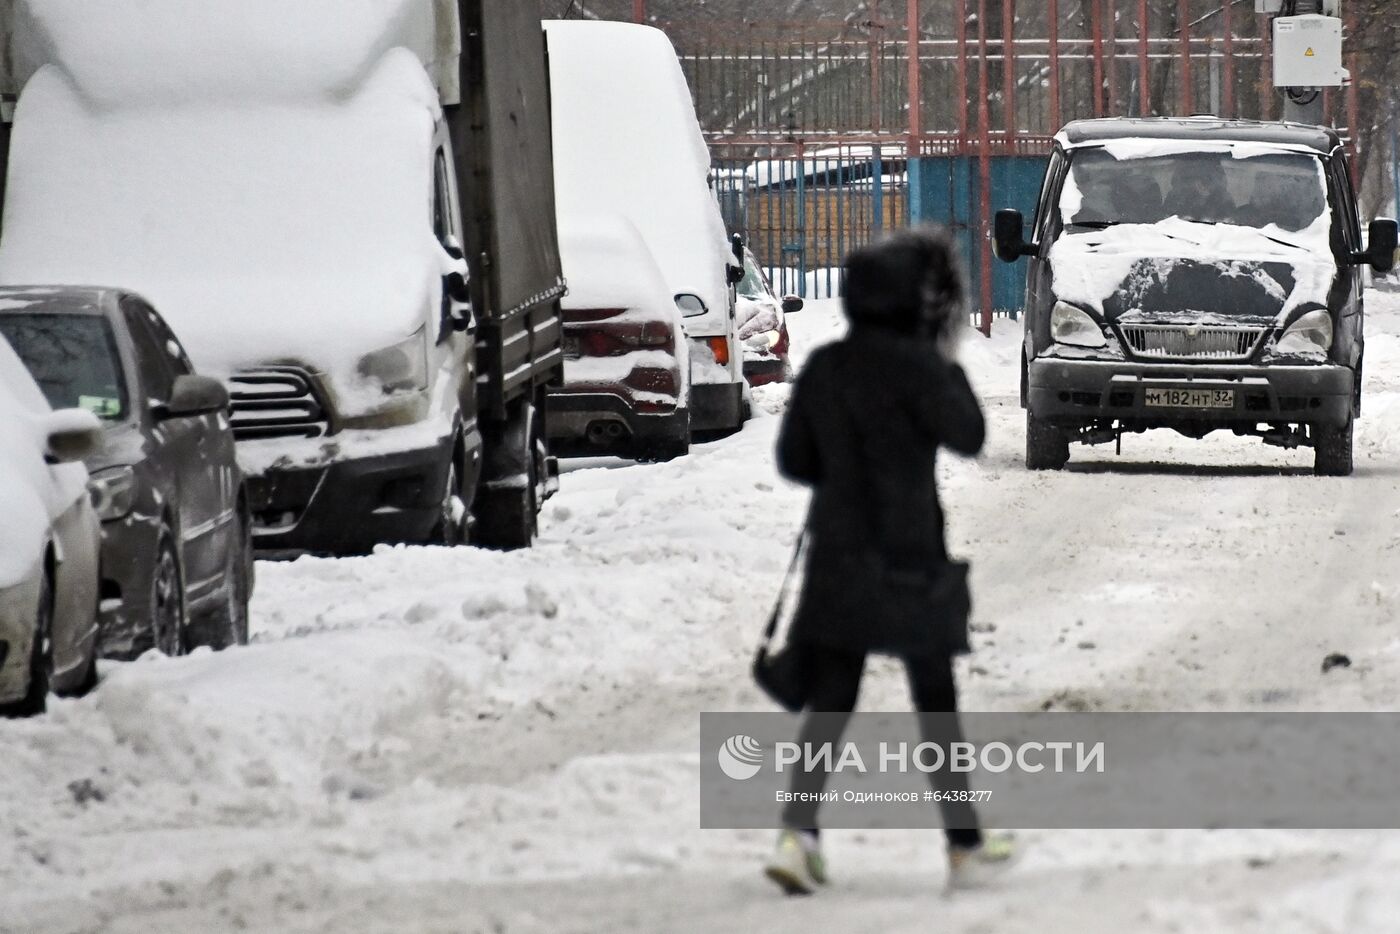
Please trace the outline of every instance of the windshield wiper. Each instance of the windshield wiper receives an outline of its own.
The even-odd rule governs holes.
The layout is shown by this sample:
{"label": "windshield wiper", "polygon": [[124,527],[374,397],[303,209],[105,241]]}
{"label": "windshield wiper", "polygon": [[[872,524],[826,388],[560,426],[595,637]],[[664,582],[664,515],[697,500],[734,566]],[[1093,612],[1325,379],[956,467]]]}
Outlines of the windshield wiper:
{"label": "windshield wiper", "polygon": [[1069,226],[1089,229],[1102,230],[1121,225],[1123,221],[1072,221]]}

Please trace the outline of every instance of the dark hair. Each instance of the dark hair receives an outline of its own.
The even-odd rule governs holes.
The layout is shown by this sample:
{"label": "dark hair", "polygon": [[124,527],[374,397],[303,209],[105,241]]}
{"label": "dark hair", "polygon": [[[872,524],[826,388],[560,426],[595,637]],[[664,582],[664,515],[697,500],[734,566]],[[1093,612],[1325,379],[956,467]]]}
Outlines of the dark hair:
{"label": "dark hair", "polygon": [[949,334],[959,320],[965,297],[965,283],[955,245],[947,232],[940,228],[928,227],[896,233],[851,253],[845,260],[843,286],[845,312],[853,325],[876,327],[912,335],[939,337]]}

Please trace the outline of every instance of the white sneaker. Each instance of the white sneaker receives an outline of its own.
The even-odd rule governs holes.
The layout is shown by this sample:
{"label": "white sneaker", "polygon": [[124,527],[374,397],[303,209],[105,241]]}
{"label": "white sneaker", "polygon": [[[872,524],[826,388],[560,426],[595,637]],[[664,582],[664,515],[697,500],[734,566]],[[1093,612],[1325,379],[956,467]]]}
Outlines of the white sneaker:
{"label": "white sneaker", "polygon": [[986,887],[1006,872],[1014,862],[1018,854],[1013,836],[1007,834],[993,834],[985,837],[981,845],[971,848],[948,846],[949,869],[948,886],[949,890],[966,890]]}
{"label": "white sneaker", "polygon": [[803,895],[810,894],[819,886],[827,883],[825,862],[820,849],[820,841],[816,835],[802,831],[784,830],[779,833],[774,854],[765,867],[765,875],[782,888],[786,895]]}

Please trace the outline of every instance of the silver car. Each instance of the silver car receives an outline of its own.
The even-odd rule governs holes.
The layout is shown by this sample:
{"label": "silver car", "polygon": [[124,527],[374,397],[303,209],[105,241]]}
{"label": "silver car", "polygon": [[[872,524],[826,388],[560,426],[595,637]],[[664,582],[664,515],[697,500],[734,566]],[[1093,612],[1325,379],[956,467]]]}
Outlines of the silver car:
{"label": "silver car", "polygon": [[27,715],[44,712],[49,691],[70,695],[83,693],[95,683],[98,617],[100,526],[88,492],[88,474],[81,461],[101,445],[101,425],[92,413],[74,409],[53,411],[8,343],[0,338],[0,478],[0,514],[5,518],[0,524],[0,714]]}

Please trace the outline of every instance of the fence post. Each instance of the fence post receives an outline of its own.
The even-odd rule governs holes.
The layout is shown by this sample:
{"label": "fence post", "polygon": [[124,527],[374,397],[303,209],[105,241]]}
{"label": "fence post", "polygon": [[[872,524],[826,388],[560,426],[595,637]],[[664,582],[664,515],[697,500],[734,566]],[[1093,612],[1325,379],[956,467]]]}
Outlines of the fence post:
{"label": "fence post", "polygon": [[1089,0],[1092,37],[1093,61],[1093,112],[1095,117],[1105,116],[1103,105],[1104,69],[1104,51],[1101,0]]}
{"label": "fence post", "polygon": [[1190,0],[1179,0],[1178,15],[1180,30],[1180,48],[1182,61],[1180,97],[1181,107],[1180,117],[1189,117],[1194,109],[1190,39]]}
{"label": "fence post", "polygon": [[907,0],[907,45],[909,109],[907,158],[916,158],[920,151],[920,141],[923,135],[922,112],[920,28],[920,0]]}
{"label": "fence post", "polygon": [[1015,0],[1003,0],[1002,50],[1003,72],[1003,103],[1008,146],[1012,145],[1012,141],[1017,132],[1015,54]]}
{"label": "fence post", "polygon": [[1148,0],[1139,0],[1138,72],[1140,117],[1152,116],[1149,33],[1150,25]]}
{"label": "fence post", "polygon": [[642,24],[646,22],[646,0],[634,0],[633,7],[633,17],[635,23]]}
{"label": "fence post", "polygon": [[990,132],[988,52],[986,17],[987,0],[978,0],[979,87],[978,126],[979,134],[979,266],[981,306],[981,331],[990,338],[992,318],[992,260],[990,239],[991,183],[990,151],[991,147]]}
{"label": "fence post", "polygon": [[958,0],[956,34],[958,49],[958,64],[957,73],[958,95],[955,108],[957,113],[958,128],[957,155],[964,155],[968,150],[969,120],[968,41],[967,32],[968,0]]}
{"label": "fence post", "polygon": [[1048,130],[1050,134],[1058,133],[1063,124],[1061,104],[1060,81],[1059,16],[1059,0],[1048,0],[1049,50],[1049,65],[1050,71],[1049,82],[1051,125]]}
{"label": "fence post", "polygon": [[1224,52],[1224,116],[1232,118],[1237,117],[1236,92],[1235,87],[1236,77],[1234,57],[1234,37],[1233,4],[1226,2],[1223,6]]}

